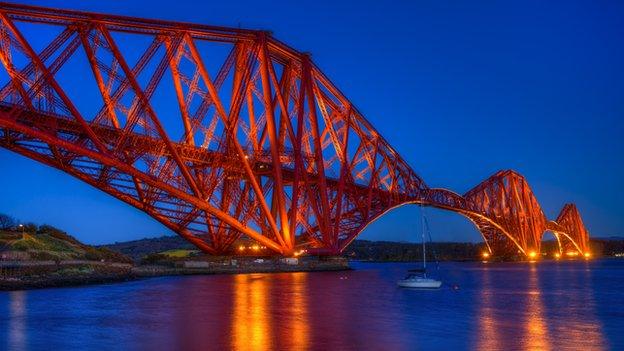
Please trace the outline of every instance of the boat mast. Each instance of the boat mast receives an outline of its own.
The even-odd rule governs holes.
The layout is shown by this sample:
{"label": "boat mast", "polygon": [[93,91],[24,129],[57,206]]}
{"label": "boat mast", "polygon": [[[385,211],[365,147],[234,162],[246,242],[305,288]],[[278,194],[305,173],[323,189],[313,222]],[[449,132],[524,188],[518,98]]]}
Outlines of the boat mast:
{"label": "boat mast", "polygon": [[423,262],[423,269],[425,272],[424,274],[426,275],[426,255],[425,234],[425,228],[424,209],[422,203],[420,207],[421,211],[421,238],[422,242]]}

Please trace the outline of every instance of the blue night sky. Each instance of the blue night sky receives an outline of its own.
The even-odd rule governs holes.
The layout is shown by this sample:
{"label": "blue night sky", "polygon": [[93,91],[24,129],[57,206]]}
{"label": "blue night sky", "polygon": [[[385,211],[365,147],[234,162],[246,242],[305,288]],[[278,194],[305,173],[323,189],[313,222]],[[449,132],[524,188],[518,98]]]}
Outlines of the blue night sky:
{"label": "blue night sky", "polygon": [[[624,235],[624,35],[624,1],[463,1],[248,1],[199,2],[190,0],[108,1],[56,0],[52,1],[23,1],[29,4],[155,18],[271,30],[276,37],[299,50],[312,52],[312,58],[431,187],[444,187],[463,193],[498,170],[512,168],[525,175],[548,217],[554,219],[565,202],[576,202],[591,233],[597,236]],[[97,244],[170,234],[164,227],[141,212],[62,173],[0,149],[0,211],[25,220],[60,226],[84,242]],[[377,240],[414,240],[420,219],[417,207],[399,208],[368,228],[361,238]],[[479,241],[479,234],[465,218],[455,214],[427,208],[434,240]]]}

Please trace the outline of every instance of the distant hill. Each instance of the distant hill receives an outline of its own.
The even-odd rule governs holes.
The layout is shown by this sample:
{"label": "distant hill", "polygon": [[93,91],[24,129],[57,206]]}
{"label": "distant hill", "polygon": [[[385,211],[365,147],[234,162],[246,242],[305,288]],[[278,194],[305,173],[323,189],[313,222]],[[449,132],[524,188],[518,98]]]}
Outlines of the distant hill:
{"label": "distant hill", "polygon": [[156,238],[148,238],[125,242],[121,242],[100,246],[130,257],[135,261],[139,261],[144,257],[151,254],[174,250],[191,250],[196,249],[196,247],[181,237],[177,236],[163,236]]}
{"label": "distant hill", "polygon": [[31,231],[13,230],[0,230],[0,256],[4,259],[33,260],[94,260],[99,261],[103,260],[111,262],[132,262],[127,256],[103,247],[93,247],[80,242],[70,235],[56,228],[44,225]]}
{"label": "distant hill", "polygon": [[624,254],[624,238],[620,237],[610,237],[606,238],[592,238],[590,243],[591,249],[594,254],[605,256],[619,256]]}
{"label": "distant hill", "polygon": [[591,239],[597,240],[614,241],[624,241],[624,236],[610,236],[608,237],[594,237]]}

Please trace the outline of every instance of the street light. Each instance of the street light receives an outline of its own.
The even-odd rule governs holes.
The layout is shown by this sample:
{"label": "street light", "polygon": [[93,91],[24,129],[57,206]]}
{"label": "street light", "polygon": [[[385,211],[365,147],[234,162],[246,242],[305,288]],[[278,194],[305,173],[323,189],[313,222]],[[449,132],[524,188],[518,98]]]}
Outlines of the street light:
{"label": "street light", "polygon": [[22,234],[22,239],[24,238],[24,234],[25,234],[24,230],[24,226],[23,224],[19,224],[18,226],[21,230]]}

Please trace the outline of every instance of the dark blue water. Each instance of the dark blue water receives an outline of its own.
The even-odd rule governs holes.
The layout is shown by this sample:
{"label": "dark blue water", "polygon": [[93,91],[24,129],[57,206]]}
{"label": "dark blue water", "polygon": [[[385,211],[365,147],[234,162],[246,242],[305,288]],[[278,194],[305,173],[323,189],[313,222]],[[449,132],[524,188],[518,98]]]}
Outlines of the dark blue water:
{"label": "dark blue water", "polygon": [[[394,284],[412,264],[373,264],[353,263],[355,271],[343,272],[176,277],[158,278],[119,284],[0,293],[0,349],[19,350],[89,349],[120,350],[207,350],[218,349],[259,350],[269,349],[302,350],[310,349],[325,350],[451,350],[474,349],[497,350],[581,350],[624,349],[624,261],[605,260],[599,261],[491,264],[475,263],[442,263],[439,274],[447,286],[437,291],[400,290]],[[451,284],[458,284],[459,290],[451,289]]]}

